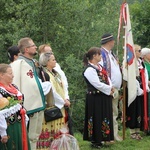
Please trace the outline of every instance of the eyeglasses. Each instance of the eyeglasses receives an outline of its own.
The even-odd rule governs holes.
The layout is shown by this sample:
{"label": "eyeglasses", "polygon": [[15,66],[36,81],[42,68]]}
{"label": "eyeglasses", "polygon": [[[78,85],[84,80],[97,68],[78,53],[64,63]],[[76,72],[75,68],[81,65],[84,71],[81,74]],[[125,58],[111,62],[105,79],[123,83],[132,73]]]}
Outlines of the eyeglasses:
{"label": "eyeglasses", "polygon": [[36,46],[35,44],[32,45],[25,47],[28,48]]}

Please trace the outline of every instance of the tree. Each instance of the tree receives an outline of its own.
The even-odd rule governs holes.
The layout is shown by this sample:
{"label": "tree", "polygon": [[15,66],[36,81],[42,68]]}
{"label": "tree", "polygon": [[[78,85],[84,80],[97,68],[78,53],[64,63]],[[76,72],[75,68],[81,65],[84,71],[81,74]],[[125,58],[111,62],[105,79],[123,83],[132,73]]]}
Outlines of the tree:
{"label": "tree", "polygon": [[131,6],[131,12],[132,18],[133,24],[132,22],[133,28],[133,32],[135,43],[137,43],[143,47],[150,47],[150,35],[149,37],[150,33],[150,0],[147,0],[143,1],[141,2],[143,3],[137,2],[132,5]]}

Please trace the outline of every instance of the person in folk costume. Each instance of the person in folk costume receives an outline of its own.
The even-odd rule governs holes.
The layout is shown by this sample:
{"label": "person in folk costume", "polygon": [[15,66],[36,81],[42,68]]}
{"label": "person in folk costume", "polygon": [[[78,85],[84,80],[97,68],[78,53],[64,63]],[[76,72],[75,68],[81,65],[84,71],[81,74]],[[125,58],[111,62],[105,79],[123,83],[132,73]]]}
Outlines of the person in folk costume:
{"label": "person in folk costume", "polygon": [[68,115],[66,111],[65,112],[65,107],[69,107],[70,106],[70,102],[69,101],[65,99],[65,92],[63,82],[59,73],[55,70],[54,69],[56,65],[56,63],[55,56],[52,54],[54,53],[44,52],[46,53],[42,53],[39,58],[39,64],[44,67],[44,71],[49,75],[51,84],[52,84],[52,89],[48,94],[46,98],[46,108],[48,108],[54,106],[55,106],[62,110],[61,111],[63,115],[63,118],[57,119],[53,121],[47,122],[44,120],[41,134],[37,143],[37,149],[43,150],[42,149],[47,150],[45,149],[49,150],[51,143],[54,139],[58,137],[61,133],[60,129],[61,129],[66,125],[68,120],[67,115]]}
{"label": "person in folk costume", "polygon": [[[69,100],[68,87],[68,83],[67,78],[65,74],[58,63],[56,61],[56,65],[54,69],[60,74],[62,79],[64,83],[65,95],[65,99]],[[46,52],[53,53],[51,46],[48,44],[44,44],[39,46],[39,52],[38,50],[40,56],[41,52],[42,53]]]}
{"label": "person in folk costume", "polygon": [[100,48],[96,47],[93,47],[89,49],[87,53],[85,53],[83,61],[85,66],[85,69],[83,73],[83,76],[87,85],[87,89],[85,107],[85,113],[84,130],[83,139],[86,140],[90,141],[92,147],[101,148],[103,142],[112,143],[113,143],[114,138],[113,123],[112,104],[112,100],[114,92],[111,81],[107,74],[106,70],[100,65],[98,63],[101,59],[101,52]]}
{"label": "person in folk costume", "polygon": [[[58,62],[56,62],[56,67],[55,65],[54,70],[58,72],[61,77],[61,79],[63,82],[65,93],[65,99],[70,101],[68,87],[68,81],[66,76],[64,72],[61,68]],[[39,55],[40,55],[45,52],[53,53],[51,46],[52,45],[47,44],[43,44],[39,46],[38,51]],[[69,107],[67,107],[66,110],[68,113],[68,120],[69,134],[73,135],[73,130],[72,125],[73,127],[72,123],[72,119],[69,112]]]}
{"label": "person in folk costume", "polygon": [[24,100],[23,105],[26,109],[30,120],[28,126],[29,136],[31,147],[32,150],[36,150],[36,143],[42,130],[42,121],[44,117],[45,101],[45,96],[50,90],[51,86],[50,82],[41,82],[41,81],[36,71],[36,67],[33,58],[37,53],[36,49],[37,49],[36,45],[35,44],[31,38],[27,37],[23,38],[21,38],[18,42],[18,47],[21,53],[18,58],[18,59],[11,63],[12,69],[14,73],[14,76],[13,83],[17,85],[17,86],[21,91],[24,95]]}
{"label": "person in folk costume", "polygon": [[[146,70],[143,62],[141,58],[141,46],[140,46],[136,44],[134,46],[136,58],[137,58],[137,64],[139,71],[140,75],[137,78],[137,96],[133,102],[128,106],[128,99],[126,102],[126,127],[130,128],[130,135],[131,139],[141,140],[142,138],[141,133],[140,135],[140,130],[144,131],[147,127],[145,129],[145,126],[147,122],[146,118],[144,118],[145,116],[144,111],[147,111],[147,107],[144,107],[144,101],[146,100],[147,102],[147,93],[145,93],[149,90],[148,83],[148,77],[147,70]],[[128,98],[128,95],[127,96]],[[145,99],[144,98],[145,96]]]}
{"label": "person in folk costume", "polygon": [[[142,48],[141,52],[141,56],[143,59],[143,61],[148,73],[148,85],[150,88],[150,49],[148,48]],[[150,92],[148,92],[148,127],[147,134],[150,135]]]}
{"label": "person in folk costume", "polygon": [[[29,119],[26,114],[26,110],[24,109],[22,105],[23,101],[23,95],[13,83],[12,85],[13,78],[13,74],[11,66],[7,64],[0,64],[0,138],[1,136],[0,143],[0,149],[3,150],[7,150],[5,149],[12,150],[30,150],[30,144],[27,131],[26,125]],[[14,101],[13,99],[15,99],[15,103]]]}
{"label": "person in folk costume", "polygon": [[101,48],[102,58],[100,62],[99,62],[105,69],[107,71],[110,78],[112,82],[112,84],[115,90],[113,100],[113,115],[114,133],[114,139],[117,141],[122,141],[122,139],[119,135],[118,130],[118,123],[117,119],[118,115],[118,105],[120,96],[119,95],[119,91],[121,87],[122,81],[122,76],[119,64],[118,59],[113,53],[112,50],[114,46],[115,42],[113,35],[109,33],[107,33],[103,35],[101,39]]}

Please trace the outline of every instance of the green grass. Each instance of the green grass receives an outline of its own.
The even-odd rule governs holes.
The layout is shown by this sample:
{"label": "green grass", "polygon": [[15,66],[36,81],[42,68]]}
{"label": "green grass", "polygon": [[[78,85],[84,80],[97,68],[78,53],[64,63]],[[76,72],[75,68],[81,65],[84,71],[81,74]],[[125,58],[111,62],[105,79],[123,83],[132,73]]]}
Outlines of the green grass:
{"label": "green grass", "polygon": [[[150,150],[150,135],[148,136],[146,136],[142,131],[141,134],[143,137],[143,139],[142,140],[138,140],[132,139],[130,137],[129,131],[127,128],[125,135],[125,139],[121,142],[115,142],[115,144],[105,147],[101,148],[103,150]],[[95,148],[91,148],[90,144],[91,143],[87,141],[83,141],[83,135],[80,133],[75,133],[74,137],[78,140],[78,145],[79,143],[80,150],[96,150]],[[122,135],[122,131],[120,131],[119,134]]]}

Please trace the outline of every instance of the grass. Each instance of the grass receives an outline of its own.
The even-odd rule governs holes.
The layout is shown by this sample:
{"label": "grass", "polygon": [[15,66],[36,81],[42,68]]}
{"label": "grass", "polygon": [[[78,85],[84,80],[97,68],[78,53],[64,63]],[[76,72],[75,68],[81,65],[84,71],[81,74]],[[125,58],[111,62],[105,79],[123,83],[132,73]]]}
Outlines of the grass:
{"label": "grass", "polygon": [[[101,148],[103,150],[150,150],[150,135],[148,136],[146,136],[142,131],[141,134],[143,137],[143,139],[141,140],[135,140],[130,138],[129,130],[127,128],[125,135],[125,139],[121,142],[114,142],[116,143],[109,146]],[[80,150],[98,150],[94,148],[91,148],[90,144],[91,143],[87,141],[83,141],[83,135],[80,133],[75,133],[74,137],[78,140],[78,145],[79,143]],[[119,131],[119,134],[122,135],[122,131]]]}

